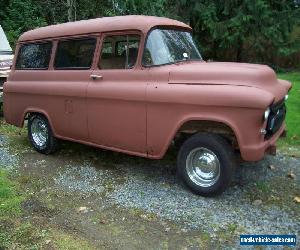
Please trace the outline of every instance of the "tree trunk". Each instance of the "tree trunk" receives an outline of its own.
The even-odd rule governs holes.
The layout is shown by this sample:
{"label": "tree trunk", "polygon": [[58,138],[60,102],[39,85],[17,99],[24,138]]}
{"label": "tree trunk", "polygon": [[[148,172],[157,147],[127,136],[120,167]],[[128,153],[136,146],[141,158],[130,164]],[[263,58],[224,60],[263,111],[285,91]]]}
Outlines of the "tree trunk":
{"label": "tree trunk", "polygon": [[73,0],[67,0],[67,6],[68,20],[69,22],[73,21]]}

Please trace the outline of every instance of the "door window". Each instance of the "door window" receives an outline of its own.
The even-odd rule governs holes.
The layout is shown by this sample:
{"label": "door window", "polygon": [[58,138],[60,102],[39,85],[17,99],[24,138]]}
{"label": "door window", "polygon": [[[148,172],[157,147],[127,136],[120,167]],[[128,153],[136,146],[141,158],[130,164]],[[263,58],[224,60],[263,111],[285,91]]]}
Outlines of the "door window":
{"label": "door window", "polygon": [[101,52],[101,56],[99,66],[102,69],[130,69],[134,67],[136,63],[140,41],[140,36],[136,35],[125,35],[121,36],[108,36],[104,39],[102,48]]}
{"label": "door window", "polygon": [[96,38],[85,38],[83,39],[76,39],[63,41],[59,41],[55,61],[55,69],[90,69],[92,62],[96,44]]}

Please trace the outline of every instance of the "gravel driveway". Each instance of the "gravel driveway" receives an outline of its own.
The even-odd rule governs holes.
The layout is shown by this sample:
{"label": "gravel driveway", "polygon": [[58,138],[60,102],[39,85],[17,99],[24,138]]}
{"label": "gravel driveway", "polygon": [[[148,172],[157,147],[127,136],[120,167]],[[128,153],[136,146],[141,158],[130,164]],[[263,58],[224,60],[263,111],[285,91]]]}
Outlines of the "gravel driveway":
{"label": "gravel driveway", "polygon": [[[294,197],[300,195],[300,159],[279,154],[275,156],[266,156],[264,160],[256,163],[243,163],[237,168],[234,184],[222,195],[215,198],[206,198],[195,195],[178,183],[174,158],[174,152],[170,152],[165,159],[158,161],[149,160],[101,150],[72,143],[64,143],[60,151],[53,156],[45,156],[34,152],[26,142],[24,148],[16,147],[15,140],[26,140],[22,138],[10,138],[6,136],[0,136],[0,167],[13,169],[18,176],[30,176],[32,181],[26,184],[26,188],[32,192],[34,186],[33,195],[43,202],[49,203],[49,197],[53,197],[51,205],[59,210],[58,215],[51,220],[61,226],[60,218],[66,213],[71,214],[73,210],[74,219],[70,214],[68,224],[80,229],[85,237],[94,242],[95,246],[103,246],[94,234],[100,229],[94,219],[103,216],[114,225],[124,225],[123,229],[131,236],[131,241],[121,237],[116,246],[113,238],[104,245],[113,248],[135,248],[132,244],[139,241],[140,235],[129,234],[130,228],[124,229],[133,223],[138,223],[138,227],[145,227],[144,239],[150,243],[144,248],[163,248],[161,242],[165,241],[174,248],[201,247],[204,240],[210,246],[239,247],[239,233],[264,234],[296,234],[299,239],[300,221],[300,205],[294,201]],[[78,210],[79,206],[84,206],[85,210],[78,223]]]}

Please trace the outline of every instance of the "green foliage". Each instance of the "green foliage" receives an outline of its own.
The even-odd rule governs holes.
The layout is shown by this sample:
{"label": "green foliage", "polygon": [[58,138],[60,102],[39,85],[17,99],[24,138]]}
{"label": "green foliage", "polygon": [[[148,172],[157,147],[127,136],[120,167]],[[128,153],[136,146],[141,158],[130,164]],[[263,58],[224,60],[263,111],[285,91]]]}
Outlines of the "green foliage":
{"label": "green foliage", "polygon": [[194,30],[194,36],[200,45],[201,51],[206,59],[266,63],[276,68],[283,67],[300,67],[300,33],[299,29],[300,19],[299,7],[294,0],[233,0],[229,1],[213,0],[88,0],[67,0],[63,1],[53,0],[1,0],[0,5],[0,16],[1,24],[8,35],[9,40],[13,46],[21,33],[30,29],[41,26],[65,22],[69,20],[78,20],[106,16],[137,14],[161,16],[165,16],[181,20],[191,25]]}
{"label": "green foliage", "polygon": [[276,54],[286,56],[299,50],[299,40],[291,38],[292,32],[299,22],[299,9],[292,0],[287,1],[271,0],[235,0],[231,1],[209,0],[204,0],[200,1],[194,0],[189,1],[183,0],[178,1],[174,1],[174,9],[179,11],[178,16],[189,22],[194,29],[195,35],[202,44],[206,57],[217,59],[227,59],[237,61],[242,61],[246,58],[256,62],[270,62]]}
{"label": "green foliage", "polygon": [[120,14],[126,14],[126,15],[130,14],[134,14],[158,16],[162,16],[166,15],[167,4],[167,0],[154,0],[156,1],[150,0],[128,0],[124,1],[116,1],[117,3]]}
{"label": "green foliage", "polygon": [[41,9],[31,0],[9,0],[7,5],[1,6],[0,17],[3,22],[1,22],[9,40],[13,46],[15,42],[20,35],[21,34],[26,31],[34,28],[47,25],[46,21],[42,14]]}

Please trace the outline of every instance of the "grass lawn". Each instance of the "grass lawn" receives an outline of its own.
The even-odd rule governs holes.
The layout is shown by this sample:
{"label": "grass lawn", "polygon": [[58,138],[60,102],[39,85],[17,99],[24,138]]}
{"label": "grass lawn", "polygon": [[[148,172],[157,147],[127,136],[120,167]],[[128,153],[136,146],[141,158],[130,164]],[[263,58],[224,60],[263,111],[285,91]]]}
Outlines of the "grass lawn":
{"label": "grass lawn", "polygon": [[25,198],[25,194],[21,190],[18,182],[10,179],[8,175],[7,171],[0,170],[0,249],[40,249],[42,236],[39,229],[35,227],[30,223],[22,220],[22,211],[21,204]]}
{"label": "grass lawn", "polygon": [[28,246],[24,241],[23,237],[28,236],[28,228],[30,225],[20,223],[19,217],[21,213],[21,203],[23,199],[23,195],[19,194],[18,185],[16,182],[9,180],[7,173],[0,169],[0,249],[6,249],[12,247],[12,242],[16,243],[16,245]]}
{"label": "grass lawn", "polygon": [[16,188],[15,183],[14,183],[8,179],[7,173],[1,170],[0,171],[0,207],[1,205],[0,212],[0,219],[7,216],[15,216],[20,214],[20,203],[22,199],[22,198],[17,192]]}
{"label": "grass lawn", "polygon": [[279,142],[280,145],[289,145],[293,146],[296,145],[300,145],[300,72],[293,72],[295,73],[290,73],[278,74],[278,78],[287,80],[293,83],[293,87],[289,94],[289,98],[287,102],[287,110],[288,110],[286,119],[288,134],[287,138],[284,139]]}

